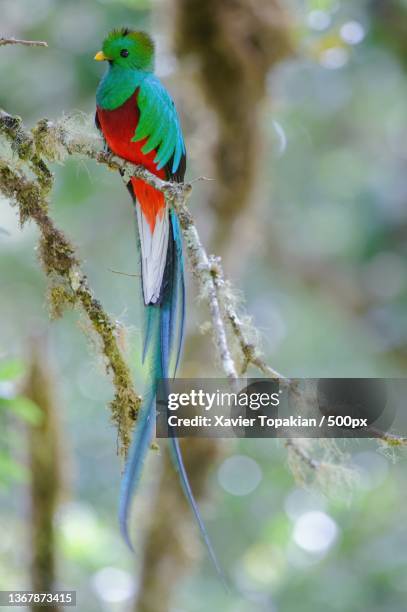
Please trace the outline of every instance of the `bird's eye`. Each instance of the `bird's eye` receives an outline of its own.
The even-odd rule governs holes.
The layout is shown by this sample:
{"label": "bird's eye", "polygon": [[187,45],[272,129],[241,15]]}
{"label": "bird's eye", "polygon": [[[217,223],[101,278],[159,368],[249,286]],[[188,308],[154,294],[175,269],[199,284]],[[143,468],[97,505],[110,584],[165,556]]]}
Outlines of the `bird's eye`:
{"label": "bird's eye", "polygon": [[120,52],[120,56],[124,58],[128,57],[129,53],[130,52],[126,49],[122,49]]}

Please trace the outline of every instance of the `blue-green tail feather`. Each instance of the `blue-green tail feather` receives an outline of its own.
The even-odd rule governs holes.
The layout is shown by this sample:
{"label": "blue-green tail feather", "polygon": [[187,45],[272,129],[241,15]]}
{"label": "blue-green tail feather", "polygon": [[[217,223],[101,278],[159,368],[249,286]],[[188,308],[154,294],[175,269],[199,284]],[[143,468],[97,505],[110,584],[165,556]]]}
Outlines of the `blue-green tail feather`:
{"label": "blue-green tail feather", "polygon": [[225,586],[228,585],[223,571],[218,560],[207,531],[191,488],[182,457],[181,451],[178,438],[174,437],[170,437],[171,451],[171,455],[175,468],[178,472],[184,493],[191,508],[196,520],[210,558],[218,574]]}
{"label": "blue-green tail feather", "polygon": [[122,480],[119,507],[119,518],[121,533],[128,546],[133,550],[130,534],[129,533],[128,518],[133,494],[139,482],[145,457],[148,450],[154,433],[155,421],[155,395],[150,393],[149,397],[145,397],[143,404],[138,415],[137,425],[134,435],[129,453],[125,470]]}
{"label": "blue-green tail feather", "polygon": [[[121,531],[125,540],[132,550],[132,545],[128,527],[131,502],[140,479],[144,461],[153,437],[155,422],[155,399],[158,380],[175,376],[182,349],[185,318],[185,292],[181,235],[178,220],[175,213],[171,211],[171,223],[170,242],[164,279],[165,287],[161,302],[156,305],[147,306],[144,330],[143,359],[149,368],[149,380],[145,394],[143,404],[138,416],[137,422],[122,481],[120,499],[119,516]],[[171,455],[186,497],[191,507],[210,557],[218,574],[225,584],[224,575],[219,564],[191,489],[177,438],[170,438]]]}

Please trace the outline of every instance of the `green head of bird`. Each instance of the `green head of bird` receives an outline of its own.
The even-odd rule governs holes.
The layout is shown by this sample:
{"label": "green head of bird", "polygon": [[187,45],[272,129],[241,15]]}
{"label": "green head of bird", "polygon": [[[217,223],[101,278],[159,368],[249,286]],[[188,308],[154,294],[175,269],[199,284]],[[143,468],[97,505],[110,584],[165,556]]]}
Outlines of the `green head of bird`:
{"label": "green head of bird", "polygon": [[142,31],[134,31],[127,28],[114,30],[107,36],[103,43],[102,50],[96,54],[95,60],[100,61],[107,61],[113,66],[119,66],[126,69],[153,71],[154,67],[154,45],[153,41],[149,35]]}

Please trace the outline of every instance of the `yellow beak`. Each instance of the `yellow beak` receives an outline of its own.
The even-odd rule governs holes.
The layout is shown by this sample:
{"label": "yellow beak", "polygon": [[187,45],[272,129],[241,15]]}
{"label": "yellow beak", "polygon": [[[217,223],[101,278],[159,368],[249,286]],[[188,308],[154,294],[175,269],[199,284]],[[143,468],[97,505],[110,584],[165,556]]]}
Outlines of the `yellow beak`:
{"label": "yellow beak", "polygon": [[104,61],[110,59],[102,52],[104,51],[100,51],[95,55],[94,59],[97,61]]}

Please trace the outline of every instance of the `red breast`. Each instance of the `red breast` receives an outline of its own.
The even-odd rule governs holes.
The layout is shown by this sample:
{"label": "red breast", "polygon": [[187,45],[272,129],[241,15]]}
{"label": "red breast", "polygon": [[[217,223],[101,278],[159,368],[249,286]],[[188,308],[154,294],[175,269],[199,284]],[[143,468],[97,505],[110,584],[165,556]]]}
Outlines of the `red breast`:
{"label": "red breast", "polygon": [[[112,152],[122,158],[133,163],[142,165],[160,178],[166,178],[165,169],[158,170],[154,160],[156,153],[155,149],[146,155],[141,150],[148,138],[136,142],[132,141],[138,124],[139,112],[137,105],[138,90],[121,106],[113,110],[107,110],[97,107],[97,116],[105,139]],[[152,233],[154,230],[157,214],[162,216],[165,206],[165,202],[163,194],[141,180],[132,178],[131,181],[134,194],[139,203],[144,215],[148,220]]]}
{"label": "red breast", "polygon": [[97,114],[104,137],[109,147],[116,155],[136,164],[140,164],[161,178],[165,178],[165,169],[157,170],[157,165],[153,162],[157,152],[154,150],[145,155],[141,150],[148,138],[136,142],[132,141],[139,121],[139,111],[137,105],[138,89],[134,94],[119,108],[112,110],[108,110],[97,107]]}

